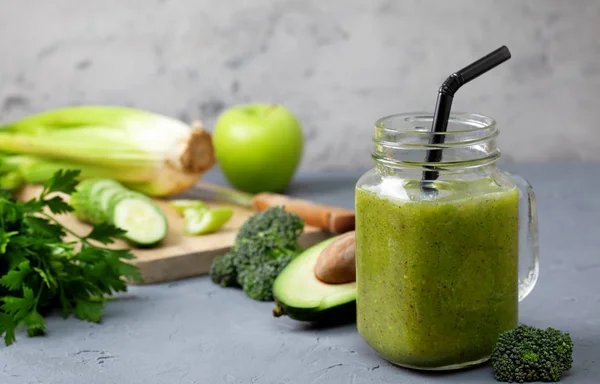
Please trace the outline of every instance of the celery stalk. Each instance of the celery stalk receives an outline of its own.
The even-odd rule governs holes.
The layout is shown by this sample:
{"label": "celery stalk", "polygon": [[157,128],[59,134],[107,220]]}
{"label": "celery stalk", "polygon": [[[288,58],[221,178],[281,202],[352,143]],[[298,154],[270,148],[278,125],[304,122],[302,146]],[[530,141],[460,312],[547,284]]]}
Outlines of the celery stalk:
{"label": "celery stalk", "polygon": [[81,178],[101,177],[114,179],[133,189],[154,196],[167,196],[186,190],[195,184],[204,172],[214,165],[214,159],[211,136],[201,128],[189,126],[181,121],[157,114],[131,108],[104,106],[82,106],[59,109],[34,115],[0,127],[0,173],[19,171],[24,183],[40,183],[50,178],[56,170],[68,168],[81,170]]}

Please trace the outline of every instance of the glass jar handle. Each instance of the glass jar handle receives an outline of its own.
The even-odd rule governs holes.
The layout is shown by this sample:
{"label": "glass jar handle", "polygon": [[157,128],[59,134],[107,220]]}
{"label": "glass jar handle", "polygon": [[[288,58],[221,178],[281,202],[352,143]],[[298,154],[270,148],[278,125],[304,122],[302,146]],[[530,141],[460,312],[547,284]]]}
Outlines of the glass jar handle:
{"label": "glass jar handle", "polygon": [[538,279],[539,273],[539,260],[538,219],[535,195],[532,186],[527,180],[516,174],[506,173],[516,185],[519,191],[519,276],[518,297],[521,302],[533,289]]}

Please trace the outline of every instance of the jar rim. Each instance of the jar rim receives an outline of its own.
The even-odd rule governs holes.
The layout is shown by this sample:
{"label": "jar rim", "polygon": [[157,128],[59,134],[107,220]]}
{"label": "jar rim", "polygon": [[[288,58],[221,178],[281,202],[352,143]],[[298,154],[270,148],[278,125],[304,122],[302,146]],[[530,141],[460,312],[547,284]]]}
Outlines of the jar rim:
{"label": "jar rim", "polygon": [[[490,135],[495,134],[497,130],[496,123],[494,119],[484,115],[476,113],[464,112],[456,111],[458,112],[451,112],[449,118],[449,126],[453,123],[458,123],[467,127],[465,128],[449,130],[445,132],[431,132],[431,123],[433,120],[434,114],[430,112],[406,112],[387,115],[380,118],[375,121],[375,128],[382,130],[387,130],[404,134],[430,135],[432,134],[450,136],[460,134],[466,134],[488,129]],[[422,129],[418,129],[417,122],[429,122],[430,124]],[[393,122],[394,126],[387,126]]]}
{"label": "jar rim", "polygon": [[[378,163],[395,167],[400,166],[440,168],[464,168],[479,167],[494,163],[500,156],[500,152],[496,145],[496,139],[499,133],[494,119],[477,113],[455,112],[450,113],[447,132],[431,132],[434,114],[427,112],[407,112],[384,116],[375,122],[375,134],[372,138],[375,145],[371,157]],[[440,160],[435,162],[429,162],[427,154],[433,151],[438,151],[441,155]],[[443,140],[434,140],[437,135],[443,136]]]}

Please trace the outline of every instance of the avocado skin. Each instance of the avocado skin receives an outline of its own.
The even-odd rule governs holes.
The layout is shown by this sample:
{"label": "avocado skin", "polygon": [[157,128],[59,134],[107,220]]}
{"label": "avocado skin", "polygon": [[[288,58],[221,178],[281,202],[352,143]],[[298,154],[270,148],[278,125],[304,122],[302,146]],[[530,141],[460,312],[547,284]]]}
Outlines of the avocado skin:
{"label": "avocado skin", "polygon": [[283,309],[283,315],[286,315],[292,319],[299,321],[312,322],[327,325],[335,325],[353,323],[356,321],[356,301],[352,300],[343,304],[324,309],[306,308],[300,308],[287,306],[283,303],[276,301],[277,305],[278,306]]}

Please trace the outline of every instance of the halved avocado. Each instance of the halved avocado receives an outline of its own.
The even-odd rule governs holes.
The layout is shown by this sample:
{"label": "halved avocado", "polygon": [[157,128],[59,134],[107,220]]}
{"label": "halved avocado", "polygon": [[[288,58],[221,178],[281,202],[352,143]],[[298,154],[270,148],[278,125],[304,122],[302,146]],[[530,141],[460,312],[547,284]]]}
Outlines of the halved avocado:
{"label": "halved avocado", "polygon": [[337,323],[355,321],[356,315],[356,282],[341,284],[326,284],[317,279],[315,275],[315,267],[318,257],[326,246],[336,238],[334,237],[321,242],[307,249],[287,265],[277,277],[273,285],[273,294],[276,304],[272,314],[277,317],[286,315],[293,319],[301,321]]}

